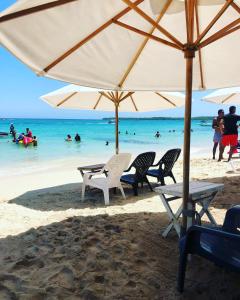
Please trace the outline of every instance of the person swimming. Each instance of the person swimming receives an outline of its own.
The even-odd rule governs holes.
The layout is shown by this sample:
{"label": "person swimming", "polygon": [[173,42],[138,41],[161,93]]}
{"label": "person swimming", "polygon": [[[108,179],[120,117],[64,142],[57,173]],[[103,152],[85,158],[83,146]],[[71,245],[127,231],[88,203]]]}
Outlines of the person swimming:
{"label": "person swimming", "polygon": [[72,141],[71,135],[69,134],[68,134],[66,139],[64,140],[69,142]]}
{"label": "person swimming", "polygon": [[75,136],[75,141],[77,142],[81,142],[81,138],[79,134],[77,133]]}
{"label": "person swimming", "polygon": [[159,132],[158,130],[155,135],[156,138],[162,137],[161,136]]}
{"label": "person swimming", "polygon": [[127,129],[125,133],[127,136],[128,132]]}
{"label": "person swimming", "polygon": [[107,140],[105,145],[108,146],[109,144],[109,142]]}

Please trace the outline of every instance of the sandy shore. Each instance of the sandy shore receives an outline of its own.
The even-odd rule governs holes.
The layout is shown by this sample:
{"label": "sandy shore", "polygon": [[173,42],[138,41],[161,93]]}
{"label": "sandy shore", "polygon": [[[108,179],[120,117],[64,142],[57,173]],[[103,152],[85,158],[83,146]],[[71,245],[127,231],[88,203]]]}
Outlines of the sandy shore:
{"label": "sandy shore", "polygon": [[[47,170],[36,170],[31,173],[4,177],[0,182],[0,261],[1,265],[0,278],[0,299],[131,299],[205,299],[213,299],[240,298],[239,279],[233,274],[223,271],[206,261],[195,258],[188,269],[185,294],[181,296],[176,291],[176,278],[178,255],[178,240],[173,231],[167,239],[163,239],[159,233],[168,223],[168,218],[157,194],[149,192],[146,186],[137,197],[133,197],[131,189],[126,187],[127,200],[123,200],[119,194],[111,195],[110,206],[104,207],[102,192],[94,190],[88,192],[84,203],[80,202],[81,176],[76,169],[81,163],[74,161],[48,166]],[[214,217],[221,225],[227,208],[240,202],[239,175],[230,173],[228,164],[224,162],[219,163],[205,158],[191,160],[191,179],[206,179],[212,182],[224,183],[225,187],[224,191],[218,194],[211,208]],[[182,162],[178,161],[174,171],[177,181],[182,181]],[[176,209],[181,201],[176,201]]]}

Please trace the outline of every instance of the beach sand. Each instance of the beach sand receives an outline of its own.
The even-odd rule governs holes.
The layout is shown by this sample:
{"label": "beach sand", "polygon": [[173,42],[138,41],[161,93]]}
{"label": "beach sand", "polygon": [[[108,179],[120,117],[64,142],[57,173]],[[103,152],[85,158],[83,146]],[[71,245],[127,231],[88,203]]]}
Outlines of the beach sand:
{"label": "beach sand", "polygon": [[[0,182],[0,261],[1,265],[0,276],[0,299],[45,299],[191,299],[213,299],[240,298],[240,280],[235,274],[224,271],[205,260],[194,257],[188,267],[185,292],[182,296],[176,292],[176,284],[178,261],[178,239],[174,231],[165,239],[160,234],[168,223],[168,218],[158,194],[148,191],[147,187],[140,189],[138,197],[133,197],[130,187],[125,187],[127,199],[123,200],[119,193],[110,196],[110,206],[105,207],[101,191],[92,190],[87,192],[85,202],[80,202],[81,190],[81,177],[76,168],[80,165],[74,160],[66,164],[49,166],[47,170],[36,170],[31,173],[4,177]],[[224,191],[218,194],[211,207],[211,211],[218,223],[222,223],[227,208],[240,202],[239,175],[230,173],[227,162],[218,163],[206,158],[197,158],[191,160],[191,178],[207,180],[211,182],[224,183]],[[182,181],[182,161],[178,161],[174,170],[178,182]],[[175,210],[179,205],[180,200],[174,203]]]}

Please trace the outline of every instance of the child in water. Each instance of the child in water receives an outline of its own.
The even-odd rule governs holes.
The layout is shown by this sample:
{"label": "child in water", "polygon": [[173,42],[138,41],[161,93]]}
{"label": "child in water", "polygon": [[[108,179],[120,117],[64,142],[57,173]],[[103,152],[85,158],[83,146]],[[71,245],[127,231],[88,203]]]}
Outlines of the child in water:
{"label": "child in water", "polygon": [[69,134],[68,134],[66,139],[64,140],[69,142],[72,141],[71,135]]}

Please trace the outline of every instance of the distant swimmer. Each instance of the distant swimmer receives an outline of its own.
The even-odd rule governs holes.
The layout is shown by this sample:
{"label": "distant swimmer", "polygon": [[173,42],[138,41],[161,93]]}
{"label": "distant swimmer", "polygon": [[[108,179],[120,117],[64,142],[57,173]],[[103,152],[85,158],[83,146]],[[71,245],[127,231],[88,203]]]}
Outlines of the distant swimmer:
{"label": "distant swimmer", "polygon": [[119,136],[121,133],[119,130],[118,132]]}
{"label": "distant swimmer", "polygon": [[135,131],[134,134],[135,135],[136,135]]}
{"label": "distant swimmer", "polygon": [[107,140],[105,145],[108,146],[109,144],[109,142]]}
{"label": "distant swimmer", "polygon": [[174,130],[171,131],[176,132],[175,128]]}
{"label": "distant swimmer", "polygon": [[156,138],[162,137],[161,136],[159,132],[158,130],[155,135]]}
{"label": "distant swimmer", "polygon": [[33,136],[32,142],[34,147],[36,147],[38,145],[38,141],[36,136]]}
{"label": "distant swimmer", "polygon": [[66,139],[64,140],[69,142],[72,141],[71,135],[69,134],[68,134]]}
{"label": "distant swimmer", "polygon": [[169,130],[169,133],[173,131]]}
{"label": "distant swimmer", "polygon": [[128,134],[128,131],[126,130],[125,134]]}
{"label": "distant swimmer", "polygon": [[10,130],[9,128],[10,134],[14,135],[13,134],[15,130],[14,125],[12,122],[10,125]]}
{"label": "distant swimmer", "polygon": [[75,136],[75,141],[77,142],[81,142],[81,138],[79,134],[77,133]]}

